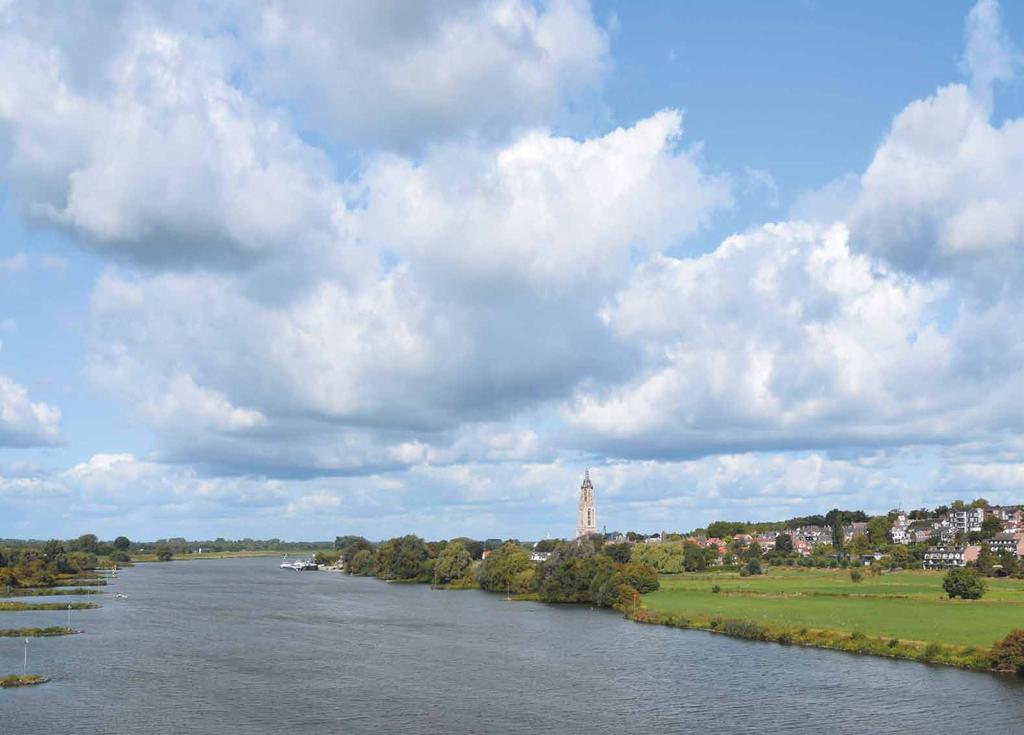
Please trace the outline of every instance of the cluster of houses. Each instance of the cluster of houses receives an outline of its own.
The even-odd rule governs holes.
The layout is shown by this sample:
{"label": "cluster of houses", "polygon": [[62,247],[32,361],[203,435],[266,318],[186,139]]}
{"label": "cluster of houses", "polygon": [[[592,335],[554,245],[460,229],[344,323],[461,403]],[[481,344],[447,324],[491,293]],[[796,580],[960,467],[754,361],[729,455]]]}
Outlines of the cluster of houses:
{"label": "cluster of houses", "polygon": [[985,542],[994,553],[1007,553],[1024,558],[1024,507],[1016,506],[972,507],[952,510],[940,516],[924,519],[910,519],[903,511],[893,511],[896,516],[890,533],[893,543],[900,544],[932,542],[924,555],[923,566],[934,569],[960,567],[977,560],[981,550],[981,544],[954,544],[955,539],[982,532],[986,518],[995,518],[999,520],[1003,530]]}

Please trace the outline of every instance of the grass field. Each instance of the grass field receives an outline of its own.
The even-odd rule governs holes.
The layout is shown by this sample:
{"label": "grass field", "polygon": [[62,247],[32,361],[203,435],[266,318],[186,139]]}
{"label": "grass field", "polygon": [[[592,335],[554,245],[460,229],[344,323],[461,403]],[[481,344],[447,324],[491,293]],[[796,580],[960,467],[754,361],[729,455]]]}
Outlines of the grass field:
{"label": "grass field", "polygon": [[[851,581],[847,570],[783,569],[772,567],[765,576],[740,577],[737,573],[699,573],[661,576],[661,590],[643,596],[643,606],[659,613],[697,618],[718,617],[749,621],[764,625],[782,625],[931,643],[989,647],[1012,629],[1024,627],[1024,580],[987,579],[988,591],[981,601],[948,600],[942,589],[942,572],[907,571],[875,577],[867,574],[859,584]],[[721,593],[712,593],[713,584],[721,587]]]}

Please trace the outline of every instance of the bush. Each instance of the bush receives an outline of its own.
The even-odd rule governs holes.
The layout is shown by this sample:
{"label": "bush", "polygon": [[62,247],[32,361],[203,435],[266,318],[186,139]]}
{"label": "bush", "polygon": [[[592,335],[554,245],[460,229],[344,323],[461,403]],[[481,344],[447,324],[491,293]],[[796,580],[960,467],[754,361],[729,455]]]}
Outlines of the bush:
{"label": "bush", "polygon": [[945,652],[945,648],[940,643],[932,642],[926,646],[923,652],[923,659],[928,660],[933,660],[938,658]]}
{"label": "bush", "polygon": [[758,640],[763,641],[768,639],[768,632],[766,628],[753,622],[740,620],[725,620],[720,629],[724,633],[731,636],[752,640]]}
{"label": "bush", "polygon": [[944,576],[943,587],[950,598],[959,597],[966,600],[980,599],[984,595],[986,588],[985,582],[980,578],[975,570],[965,568],[951,570]]}
{"label": "bush", "polygon": [[850,578],[852,582],[857,583],[861,582],[863,578],[863,574],[860,569],[854,568],[850,570]]}
{"label": "bush", "polygon": [[1015,673],[1020,676],[1024,676],[1024,630],[1018,629],[1012,631],[1003,639],[994,644],[991,655],[993,668],[999,671]]}
{"label": "bush", "polygon": [[721,592],[721,588],[719,585],[715,584],[716,585],[713,585],[711,589],[712,593],[713,593],[717,594]]}

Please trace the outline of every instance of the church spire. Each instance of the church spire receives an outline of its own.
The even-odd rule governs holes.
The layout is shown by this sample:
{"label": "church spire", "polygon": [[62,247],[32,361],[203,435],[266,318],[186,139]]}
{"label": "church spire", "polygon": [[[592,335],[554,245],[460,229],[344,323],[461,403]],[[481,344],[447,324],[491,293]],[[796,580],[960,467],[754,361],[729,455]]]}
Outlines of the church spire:
{"label": "church spire", "polygon": [[593,485],[589,475],[589,468],[586,468],[583,482],[581,486],[578,507],[577,538],[580,538],[597,533],[597,524]]}

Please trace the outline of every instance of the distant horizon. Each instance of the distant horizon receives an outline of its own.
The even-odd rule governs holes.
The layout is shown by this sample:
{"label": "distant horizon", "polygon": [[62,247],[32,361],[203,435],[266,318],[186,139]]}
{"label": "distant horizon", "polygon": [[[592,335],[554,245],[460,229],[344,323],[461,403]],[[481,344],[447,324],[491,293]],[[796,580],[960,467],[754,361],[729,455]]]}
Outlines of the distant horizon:
{"label": "distant horizon", "polygon": [[331,538],[351,531],[382,540],[412,530],[426,538],[570,538],[583,471],[592,471],[599,529],[699,528],[718,518],[793,518],[840,506],[876,514],[969,496],[1010,504],[1024,497],[1024,142],[1024,5],[994,0],[845,4],[740,0],[704,4],[571,0],[381,4],[75,3],[55,6],[17,0],[0,8],[0,537],[73,538],[85,533],[146,538]]}

